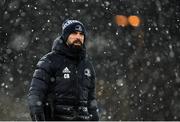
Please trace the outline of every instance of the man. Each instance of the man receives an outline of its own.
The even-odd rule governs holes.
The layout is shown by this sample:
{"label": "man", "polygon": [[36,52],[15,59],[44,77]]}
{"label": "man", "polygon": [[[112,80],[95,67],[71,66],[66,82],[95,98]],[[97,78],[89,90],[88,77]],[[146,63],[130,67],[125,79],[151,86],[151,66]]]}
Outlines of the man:
{"label": "man", "polygon": [[43,120],[69,120],[67,121],[76,120],[99,120],[98,113],[97,104],[95,94],[95,74],[94,69],[92,65],[88,60],[86,56],[86,49],[85,45],[86,39],[86,31],[84,25],[80,21],[74,20],[66,20],[62,25],[62,35],[55,40],[52,47],[52,51],[41,58],[39,62],[37,63],[37,67],[33,75],[29,91],[28,100],[30,111],[31,116],[32,120],[36,121]]}

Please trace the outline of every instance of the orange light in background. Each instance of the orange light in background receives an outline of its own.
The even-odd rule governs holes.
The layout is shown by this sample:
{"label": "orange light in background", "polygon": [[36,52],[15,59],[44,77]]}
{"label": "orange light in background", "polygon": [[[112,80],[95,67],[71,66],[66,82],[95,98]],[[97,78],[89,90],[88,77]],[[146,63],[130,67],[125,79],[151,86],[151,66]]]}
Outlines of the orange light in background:
{"label": "orange light in background", "polygon": [[138,27],[139,26],[141,21],[139,17],[135,15],[130,16],[128,17],[128,21],[131,26]]}
{"label": "orange light in background", "polygon": [[126,16],[122,15],[116,15],[115,20],[117,25],[120,26],[124,27],[128,25],[128,18]]}

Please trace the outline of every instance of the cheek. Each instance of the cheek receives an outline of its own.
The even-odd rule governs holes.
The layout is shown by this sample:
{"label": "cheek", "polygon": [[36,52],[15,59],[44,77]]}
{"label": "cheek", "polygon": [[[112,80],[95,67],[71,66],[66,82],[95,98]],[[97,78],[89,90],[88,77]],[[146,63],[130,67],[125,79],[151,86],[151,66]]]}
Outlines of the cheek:
{"label": "cheek", "polygon": [[70,37],[67,39],[71,40],[75,37],[71,36],[68,36]]}
{"label": "cheek", "polygon": [[84,35],[81,39],[81,42],[84,42]]}
{"label": "cheek", "polygon": [[68,40],[71,44],[75,39],[74,37],[70,36],[68,39]]}
{"label": "cheek", "polygon": [[84,43],[84,38],[80,41],[83,43]]}

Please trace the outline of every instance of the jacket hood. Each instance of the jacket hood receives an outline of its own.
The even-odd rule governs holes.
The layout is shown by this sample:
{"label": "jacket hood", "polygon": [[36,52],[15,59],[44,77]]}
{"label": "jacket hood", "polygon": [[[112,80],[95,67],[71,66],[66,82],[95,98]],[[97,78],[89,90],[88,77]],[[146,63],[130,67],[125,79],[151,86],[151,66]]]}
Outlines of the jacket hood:
{"label": "jacket hood", "polygon": [[80,60],[84,59],[86,56],[86,48],[84,43],[83,46],[80,50],[78,50],[70,48],[66,43],[65,45],[65,40],[64,42],[61,36],[60,36],[56,38],[53,43],[52,47],[52,51],[54,51],[63,55],[67,56],[67,57],[75,59]]}

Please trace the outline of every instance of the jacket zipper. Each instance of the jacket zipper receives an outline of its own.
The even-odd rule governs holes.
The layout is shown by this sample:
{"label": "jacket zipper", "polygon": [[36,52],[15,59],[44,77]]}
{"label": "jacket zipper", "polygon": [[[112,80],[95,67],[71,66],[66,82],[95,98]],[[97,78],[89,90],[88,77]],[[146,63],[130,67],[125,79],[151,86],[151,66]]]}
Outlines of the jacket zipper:
{"label": "jacket zipper", "polygon": [[78,96],[79,91],[79,87],[78,84],[79,86],[78,79],[78,73],[77,64],[75,70],[75,76],[76,74],[75,79],[75,91],[76,101],[77,103],[78,99],[79,95]]}
{"label": "jacket zipper", "polygon": [[78,115],[78,102],[79,98],[78,93],[79,93],[78,82],[78,72],[77,63],[75,66],[75,87],[73,88],[75,88],[74,92],[75,90],[75,99],[76,97],[75,102],[75,117],[79,116]]}

